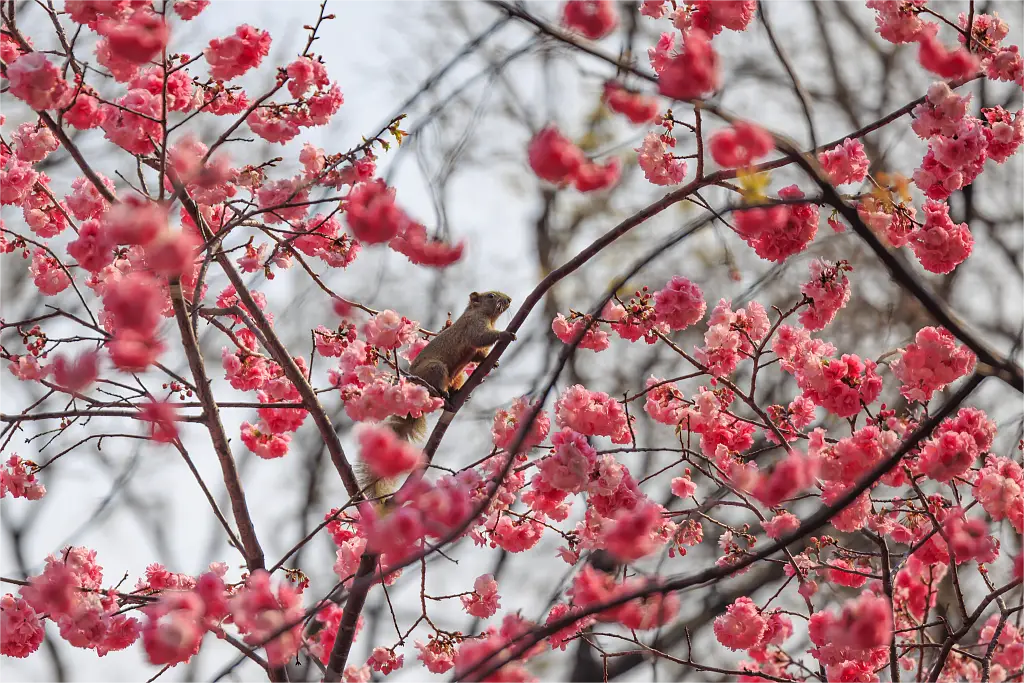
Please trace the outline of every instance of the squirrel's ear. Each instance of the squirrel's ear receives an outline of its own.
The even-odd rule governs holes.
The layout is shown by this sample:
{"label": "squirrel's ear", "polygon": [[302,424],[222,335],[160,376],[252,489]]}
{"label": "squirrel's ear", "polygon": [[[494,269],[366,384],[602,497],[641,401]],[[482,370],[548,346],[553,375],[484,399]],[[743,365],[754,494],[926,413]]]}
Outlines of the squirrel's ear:
{"label": "squirrel's ear", "polygon": [[474,292],[470,293],[470,302],[472,303],[476,303],[481,297],[480,293],[474,291]]}

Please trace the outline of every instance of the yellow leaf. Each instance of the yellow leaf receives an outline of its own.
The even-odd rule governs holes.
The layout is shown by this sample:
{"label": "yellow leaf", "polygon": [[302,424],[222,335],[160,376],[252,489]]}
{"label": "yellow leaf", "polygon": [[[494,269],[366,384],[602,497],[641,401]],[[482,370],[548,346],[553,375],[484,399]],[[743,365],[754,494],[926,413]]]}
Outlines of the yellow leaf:
{"label": "yellow leaf", "polygon": [[740,186],[742,196],[745,202],[750,203],[764,202],[767,198],[765,192],[769,186],[771,177],[769,172],[753,172],[745,167],[737,170],[737,179]]}

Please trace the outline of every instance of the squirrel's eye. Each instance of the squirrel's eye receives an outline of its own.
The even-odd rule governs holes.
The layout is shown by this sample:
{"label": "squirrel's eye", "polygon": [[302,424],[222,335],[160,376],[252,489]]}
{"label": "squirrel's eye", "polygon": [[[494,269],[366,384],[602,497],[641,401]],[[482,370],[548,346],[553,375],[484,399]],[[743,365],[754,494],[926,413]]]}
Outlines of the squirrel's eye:
{"label": "squirrel's eye", "polygon": [[492,299],[496,296],[492,293],[488,293],[488,298]]}

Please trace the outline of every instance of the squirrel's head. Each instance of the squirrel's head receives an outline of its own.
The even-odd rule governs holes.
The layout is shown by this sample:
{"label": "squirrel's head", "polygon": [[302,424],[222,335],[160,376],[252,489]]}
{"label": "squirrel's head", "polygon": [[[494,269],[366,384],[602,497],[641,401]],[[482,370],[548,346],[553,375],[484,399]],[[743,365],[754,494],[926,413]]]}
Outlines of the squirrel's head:
{"label": "squirrel's head", "polygon": [[491,291],[482,293],[476,292],[471,293],[469,299],[469,308],[485,311],[488,316],[491,320],[495,319],[509,308],[511,301],[511,297],[501,292]]}

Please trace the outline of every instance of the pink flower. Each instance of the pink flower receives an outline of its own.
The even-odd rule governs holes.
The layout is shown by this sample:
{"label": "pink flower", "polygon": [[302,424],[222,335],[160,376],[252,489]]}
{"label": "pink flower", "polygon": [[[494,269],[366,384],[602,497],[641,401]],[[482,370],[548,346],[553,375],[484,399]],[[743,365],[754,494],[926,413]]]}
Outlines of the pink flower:
{"label": "pink flower", "polygon": [[681,330],[701,320],[706,312],[706,306],[701,289],[683,276],[674,276],[663,289],[655,293],[655,309],[659,322],[667,323],[672,330]]}
{"label": "pink flower", "polygon": [[864,152],[863,144],[858,140],[848,138],[838,146],[819,154],[819,159],[832,184],[837,186],[842,184],[862,182],[866,177],[870,164]]}
{"label": "pink flower", "polygon": [[861,411],[861,404],[870,405],[881,393],[882,381],[876,371],[876,363],[870,359],[864,360],[853,354],[843,354],[840,359],[822,357],[812,354],[797,371],[796,375],[798,384],[808,399],[840,417],[851,417]]}
{"label": "pink flower", "polygon": [[[757,4],[755,0],[688,0],[687,4],[690,11],[688,15],[684,12],[679,12],[676,16],[675,24],[678,29],[685,31],[694,28],[700,29],[710,35],[716,35],[726,28],[735,31],[744,31],[749,25],[755,13]],[[682,21],[685,25],[679,25],[683,16],[687,18]]]}
{"label": "pink flower", "polygon": [[670,483],[670,489],[675,496],[685,499],[693,495],[696,490],[696,486],[687,472],[686,476],[673,478]]}
{"label": "pink flower", "polygon": [[69,110],[65,114],[65,121],[80,130],[87,130],[95,127],[99,125],[99,100],[91,95],[80,92]]}
{"label": "pink flower", "polygon": [[289,78],[288,89],[290,94],[297,99],[306,94],[311,87],[322,87],[330,84],[325,65],[321,62],[307,57],[300,57],[286,67],[286,72]]}
{"label": "pink flower", "polygon": [[707,35],[699,29],[693,29],[683,36],[684,51],[671,58],[659,74],[658,82],[660,94],[673,99],[682,100],[698,99],[714,93],[720,87],[721,81],[717,54],[714,50]]}
{"label": "pink flower", "polygon": [[1020,87],[1024,81],[1024,61],[1016,44],[1005,48],[999,48],[988,60],[983,60],[983,64],[986,68],[986,76],[993,80],[1014,82]]}
{"label": "pink flower", "polygon": [[605,435],[610,437],[614,443],[622,444],[629,443],[631,439],[628,427],[628,422],[625,412],[620,403],[603,392],[590,392],[581,385],[575,385],[565,390],[555,404],[556,421],[560,427],[568,427],[583,434],[592,436]]}
{"label": "pink flower", "polygon": [[11,594],[5,594],[0,600],[0,654],[11,657],[24,658],[38,650],[44,636],[44,630],[41,622],[36,612],[24,599],[18,598]]}
{"label": "pink flower", "polygon": [[24,498],[28,500],[39,500],[46,492],[46,488],[35,476],[35,464],[21,458],[13,453],[4,466],[0,468],[0,498],[6,497],[9,492],[13,498]]}
{"label": "pink flower", "polygon": [[658,116],[659,104],[655,98],[628,90],[616,81],[607,81],[604,86],[603,99],[607,106],[614,112],[622,114],[632,123],[637,125],[651,122]]}
{"label": "pink flower", "polygon": [[56,356],[52,365],[55,383],[71,392],[79,392],[88,387],[95,381],[98,373],[98,353],[94,351],[87,351],[72,361],[68,360],[63,354]]}
{"label": "pink flower", "polygon": [[154,142],[159,143],[162,139],[162,131],[159,121],[161,114],[160,98],[143,88],[131,89],[117,101],[118,107],[106,104],[101,108],[100,123],[107,139],[133,154],[147,154],[155,150]]}
{"label": "pink flower", "polygon": [[638,152],[638,162],[648,181],[656,185],[673,185],[682,182],[687,170],[687,165],[685,161],[675,158],[668,149],[669,145],[675,146],[675,139],[668,136],[660,136],[652,131],[645,136],[642,146],[634,150]]}
{"label": "pink flower", "polygon": [[853,269],[844,261],[834,265],[820,259],[816,259],[809,264],[811,279],[802,285],[800,292],[812,300],[810,306],[801,311],[799,318],[801,324],[810,332],[822,329],[834,320],[835,316],[848,302],[851,296],[850,283],[845,273]]}
{"label": "pink flower", "polygon": [[454,666],[454,658],[455,652],[453,646],[446,641],[443,642],[432,637],[425,646],[421,641],[415,641],[415,647],[420,651],[418,658],[430,672],[440,674],[447,672]]}
{"label": "pink flower", "polygon": [[176,0],[172,8],[182,20],[187,21],[193,19],[206,8],[210,4],[210,0]]}
{"label": "pink flower", "polygon": [[539,472],[543,481],[552,488],[570,493],[578,493],[585,490],[589,482],[590,474],[597,462],[597,454],[583,435],[568,429],[564,429],[552,437],[554,452],[539,462]]}
{"label": "pink flower", "polygon": [[978,518],[967,520],[961,507],[950,510],[943,523],[943,530],[958,564],[974,560],[980,563],[988,563],[994,561],[998,553],[998,545],[994,538],[988,534],[988,524],[983,520]]}
{"label": "pink flower", "polygon": [[924,21],[920,17],[918,11],[926,6],[927,0],[867,0],[867,8],[876,10],[876,30],[885,40],[895,43],[906,43],[917,42],[926,28],[935,25]]}
{"label": "pink flower", "polygon": [[623,562],[632,563],[652,553],[668,540],[660,534],[662,527],[666,525],[666,521],[662,516],[664,509],[659,505],[648,500],[642,502],[631,510],[619,510],[605,529],[602,538],[603,545],[610,553]]}
{"label": "pink flower", "polygon": [[363,327],[363,332],[367,343],[380,348],[392,350],[399,348],[413,342],[417,337],[418,327],[417,323],[391,310],[385,310],[372,317]]}
{"label": "pink flower", "polygon": [[864,585],[867,581],[867,577],[861,574],[850,571],[855,568],[849,561],[841,559],[835,559],[830,564],[831,568],[826,571],[829,582],[839,585],[856,588]]}
{"label": "pink flower", "polygon": [[97,31],[105,37],[110,51],[119,58],[137,64],[145,63],[156,57],[167,44],[169,37],[169,29],[163,17],[148,8],[140,7],[125,18],[105,18],[98,21]]}
{"label": "pink flower", "polygon": [[130,329],[151,334],[158,325],[162,316],[161,311],[164,305],[164,294],[160,291],[157,281],[151,276],[143,272],[128,274],[116,282],[109,284],[103,298],[105,310],[110,316],[113,329]]}
{"label": "pink flower", "polygon": [[[7,64],[11,64],[20,55],[27,53],[14,38],[5,34],[0,34],[0,59]],[[28,36],[23,36],[31,48],[32,42]]]}
{"label": "pink flower", "polygon": [[954,136],[939,136],[932,138],[920,168],[916,169],[913,176],[914,182],[931,200],[944,200],[954,191],[970,184],[980,174],[985,161],[988,141],[981,121],[973,117],[964,117],[958,125]]}
{"label": "pink flower", "polygon": [[410,222],[404,233],[398,235],[389,241],[388,246],[395,251],[404,255],[414,264],[437,268],[445,268],[457,262],[462,258],[466,242],[462,241],[453,244],[439,239],[428,239],[426,229],[422,224]]}
{"label": "pink flower", "polygon": [[14,153],[17,158],[29,162],[38,162],[57,149],[59,144],[52,131],[40,122],[36,123],[27,122],[20,125],[12,135]]}
{"label": "pink flower", "polygon": [[969,435],[953,431],[946,431],[925,442],[919,462],[919,467],[921,471],[937,481],[946,482],[957,476],[964,474],[972,465],[979,454],[976,445]]}
{"label": "pink flower", "polygon": [[982,109],[981,113],[989,125],[983,127],[983,132],[987,141],[986,153],[988,157],[1000,164],[1004,163],[1008,158],[1014,154],[1024,140],[1024,117],[1021,110],[1016,111],[1012,116],[1000,106],[992,108]]}
{"label": "pink flower", "polygon": [[[195,88],[187,71],[182,68],[168,73],[166,85],[167,105],[169,110],[186,112],[198,107],[202,102],[202,98]],[[164,90],[164,74],[162,68],[153,66],[140,71],[130,82],[129,89],[145,89],[155,96],[162,97]],[[192,133],[186,133],[185,139],[192,137]]]}
{"label": "pink flower", "polygon": [[1024,533],[1024,472],[1019,464],[1007,458],[989,456],[984,466],[978,473],[973,486],[972,494],[981,504],[985,511],[995,522],[1007,518],[1018,533]]}
{"label": "pink flower", "polygon": [[0,170],[0,203],[7,205],[19,204],[27,198],[39,178],[38,172],[34,170],[30,164],[12,156]]}
{"label": "pink flower", "polygon": [[38,247],[33,250],[30,270],[33,276],[33,282],[41,294],[45,296],[55,296],[71,285],[71,280],[65,269],[61,267],[59,261],[42,248]]}
{"label": "pink flower", "polygon": [[168,219],[166,211],[160,204],[132,194],[110,209],[102,219],[103,230],[118,244],[138,245],[147,245],[168,228]]}
{"label": "pink flower", "polygon": [[393,671],[401,668],[404,664],[404,655],[396,656],[394,651],[383,647],[375,647],[366,663],[370,668],[383,674],[387,675]]}
{"label": "pink flower", "polygon": [[412,222],[406,214],[395,202],[395,189],[387,187],[382,179],[358,184],[350,192],[345,202],[345,213],[348,225],[357,239],[367,244],[375,244],[388,241],[406,232]]}
{"label": "pink flower", "polygon": [[561,134],[555,126],[549,125],[540,131],[531,141],[528,148],[528,157],[530,165],[535,174],[542,179],[557,184],[561,184],[572,178],[579,168],[585,161],[582,150]]}
{"label": "pink flower", "polygon": [[[53,237],[64,231],[69,223],[66,216],[67,208],[64,204],[57,206],[47,200],[46,204],[38,208],[32,207],[30,203],[26,203],[23,208],[23,215],[29,226],[36,235],[45,238]],[[28,201],[31,202],[39,194],[29,196]]]}
{"label": "pink flower", "polygon": [[344,97],[337,83],[332,83],[330,87],[325,90],[321,89],[315,94],[307,98],[306,102],[309,120],[299,124],[306,126],[315,126],[326,125],[330,119],[340,108],[344,101]]}
{"label": "pink flower", "polygon": [[[755,251],[763,259],[779,263],[791,256],[804,250],[816,235],[819,218],[818,207],[812,204],[799,204],[742,210],[734,213],[735,228],[737,232]],[[778,194],[782,198],[788,199],[804,197],[802,192],[794,185],[781,189]]]}
{"label": "pink flower", "polygon": [[[500,409],[496,411],[492,428],[492,436],[495,447],[506,450],[510,448],[521,430],[521,425],[532,412],[536,404],[525,397],[517,397],[509,409]],[[550,425],[550,419],[546,412],[541,410],[531,425],[529,431],[524,439],[520,448],[520,452],[525,452],[543,442],[549,433]]]}
{"label": "pink flower", "polygon": [[260,420],[256,426],[244,421],[241,426],[241,439],[244,444],[251,452],[264,459],[273,459],[282,457],[287,454],[290,444],[291,434],[285,433],[276,433],[272,431],[265,421]]}
{"label": "pink flower", "polygon": [[937,27],[926,29],[918,36],[919,48],[918,58],[922,66],[926,69],[945,79],[955,79],[964,78],[974,75],[979,67],[978,57],[963,48],[948,51],[936,37]]}
{"label": "pink flower", "polygon": [[149,422],[151,426],[151,439],[159,443],[170,443],[177,439],[178,433],[176,424],[177,420],[177,412],[173,404],[165,401],[150,401],[142,404],[138,419]]}
{"label": "pink flower", "polygon": [[858,599],[845,602],[841,613],[826,629],[827,637],[834,645],[853,650],[868,650],[888,645],[892,636],[893,626],[892,607],[887,597],[875,595],[869,592],[863,592]]}
{"label": "pink flower", "polygon": [[797,530],[800,525],[800,520],[794,514],[787,512],[776,514],[771,520],[761,523],[766,533],[771,538],[776,539],[780,539]]}
{"label": "pink flower", "polygon": [[[565,318],[563,314],[558,314],[552,323],[552,330],[558,339],[567,344],[571,344],[587,324],[587,316],[574,318],[570,320]],[[598,352],[605,350],[610,346],[608,333],[599,329],[597,321],[591,321],[583,335],[577,348],[591,350]]]}
{"label": "pink flower", "polygon": [[641,0],[639,11],[641,15],[649,17],[653,19],[659,19],[667,13],[668,9],[665,5],[667,0]]}
{"label": "pink flower", "polygon": [[[275,224],[302,220],[308,212],[309,205],[300,205],[308,199],[309,190],[300,176],[266,183],[256,193],[260,209],[264,210],[263,217],[266,223]],[[287,206],[290,204],[301,204],[298,206]]]}
{"label": "pink flower", "polygon": [[958,265],[968,258],[973,249],[973,237],[966,223],[954,224],[949,216],[949,206],[944,202],[928,200],[924,206],[925,218],[924,225],[912,231],[909,236],[909,244],[925,269],[935,273],[949,273]]}
{"label": "pink flower", "polygon": [[246,122],[253,133],[268,141],[283,144],[297,136],[299,132],[299,126],[289,119],[280,115],[277,111],[264,107],[259,107],[248,115]]}
{"label": "pink flower", "polygon": [[952,334],[943,328],[925,327],[918,331],[914,342],[903,349],[899,359],[892,363],[893,374],[904,384],[900,389],[901,394],[911,401],[927,402],[932,398],[932,394],[973,370],[976,360],[974,353],[964,346],[958,346]]}
{"label": "pink flower", "polygon": [[74,95],[74,87],[61,77],[60,70],[42,52],[31,52],[20,56],[6,68],[6,76],[9,82],[9,92],[37,110],[58,109],[68,104]]}
{"label": "pink flower", "polygon": [[648,54],[652,67],[656,74],[661,74],[672,58],[676,53],[673,51],[675,46],[675,39],[678,34],[674,33],[662,33],[659,39],[654,47],[648,48]]}
{"label": "pink flower", "polygon": [[723,645],[733,650],[745,650],[755,647],[760,641],[767,625],[767,621],[750,598],[742,596],[729,605],[725,614],[718,617],[714,620],[713,629],[717,640]]}
{"label": "pink flower", "polygon": [[145,251],[146,264],[157,274],[172,278],[179,277],[193,266],[201,242],[190,232],[165,230],[146,246]]}
{"label": "pink flower", "polygon": [[367,425],[363,427],[359,434],[360,452],[361,457],[375,477],[390,479],[417,469],[424,463],[424,457],[421,451],[407,442],[397,438],[393,431],[385,427]]}
{"label": "pink flower", "polygon": [[792,450],[785,458],[777,463],[769,475],[761,477],[751,493],[767,507],[776,507],[782,502],[814,484],[818,469],[819,462],[817,458],[803,454],[796,450]]}
{"label": "pink flower", "polygon": [[22,381],[33,381],[45,378],[50,373],[50,368],[40,366],[36,356],[29,354],[21,356],[14,356],[8,366],[8,370]]}
{"label": "pink flower", "polygon": [[[274,666],[284,666],[298,651],[302,638],[303,609],[300,596],[286,581],[279,584],[275,593],[270,584],[270,576],[265,570],[257,570],[248,579],[245,585],[231,601],[230,612],[239,631],[245,634],[244,639],[247,644],[254,645],[266,642],[267,660]],[[276,636],[284,626],[292,624],[288,629]]]}
{"label": "pink flower", "polygon": [[619,180],[621,173],[621,161],[617,158],[613,158],[603,165],[592,162],[585,162],[578,167],[572,177],[574,187],[580,192],[591,192],[606,189],[615,185]]}
{"label": "pink flower", "polygon": [[483,618],[487,618],[495,614],[500,605],[500,597],[498,593],[498,585],[491,574],[486,574],[478,577],[474,583],[474,591],[469,595],[464,595],[460,599],[466,612],[472,616]]}
{"label": "pink flower", "polygon": [[609,34],[617,25],[619,20],[615,5],[611,0],[568,0],[565,4],[562,15],[562,25],[579,32],[589,39],[597,40]]}
{"label": "pink flower", "polygon": [[727,168],[735,168],[748,166],[758,159],[767,155],[775,148],[774,140],[770,134],[758,125],[745,121],[739,121],[728,128],[717,131],[711,136],[708,142],[709,151],[716,163]]}
{"label": "pink flower", "polygon": [[187,662],[198,653],[206,628],[203,622],[205,604],[196,593],[175,591],[164,594],[158,602],[143,608],[143,612],[147,617],[147,621],[142,630],[143,645],[150,663],[156,665],[174,665]]}
{"label": "pink flower", "polygon": [[123,58],[112,50],[109,42],[105,37],[97,42],[95,51],[97,62],[108,70],[117,82],[125,83],[135,77],[139,70],[139,64]]}
{"label": "pink flower", "polygon": [[947,83],[939,81],[929,86],[925,101],[915,107],[912,112],[914,119],[910,125],[917,135],[923,139],[927,139],[937,135],[950,137],[956,134],[960,122],[966,116],[972,95],[962,96],[952,91]]}
{"label": "pink flower", "polygon": [[[90,180],[81,175],[72,182],[72,193],[66,196],[67,203],[72,213],[76,219],[83,221],[94,218],[98,218],[109,209],[110,205],[107,201],[99,192]],[[115,185],[107,178],[98,173],[100,179],[107,190],[113,192]]]}
{"label": "pink flower", "polygon": [[271,38],[268,32],[256,29],[246,24],[236,27],[234,35],[221,39],[212,39],[203,54],[210,66],[210,77],[220,80],[231,80],[258,66],[269,53]]}

